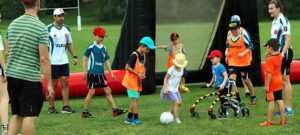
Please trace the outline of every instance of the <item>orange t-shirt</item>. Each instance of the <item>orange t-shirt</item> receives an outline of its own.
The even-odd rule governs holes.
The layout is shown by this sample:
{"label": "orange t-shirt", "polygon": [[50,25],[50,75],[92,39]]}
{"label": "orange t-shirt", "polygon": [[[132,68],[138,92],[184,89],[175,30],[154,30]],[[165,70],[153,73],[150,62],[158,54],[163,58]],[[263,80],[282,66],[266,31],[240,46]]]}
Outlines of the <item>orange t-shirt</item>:
{"label": "orange t-shirt", "polygon": [[267,77],[267,73],[272,73],[271,83],[270,84],[269,88],[269,92],[273,92],[275,91],[282,90],[283,88],[283,84],[281,70],[282,58],[281,54],[277,54],[279,55],[274,55],[267,58],[266,63],[265,76],[265,80],[263,81],[266,81]]}
{"label": "orange t-shirt", "polygon": [[229,31],[227,41],[229,46],[228,51],[229,52],[228,59],[228,64],[229,66],[233,66],[242,67],[251,65],[252,58],[252,54],[253,53],[249,52],[242,57],[240,59],[239,55],[238,57],[239,53],[244,52],[247,48],[247,46],[244,41],[244,31],[242,27],[241,30],[242,32],[239,38],[236,42],[232,41],[233,34]]}

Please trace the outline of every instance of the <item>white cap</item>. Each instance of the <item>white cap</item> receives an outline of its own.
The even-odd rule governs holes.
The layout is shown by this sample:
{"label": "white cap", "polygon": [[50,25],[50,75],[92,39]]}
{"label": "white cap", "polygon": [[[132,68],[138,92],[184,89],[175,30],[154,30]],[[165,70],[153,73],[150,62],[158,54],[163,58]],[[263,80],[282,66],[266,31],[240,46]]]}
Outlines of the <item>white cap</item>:
{"label": "white cap", "polygon": [[58,15],[65,14],[64,10],[62,8],[58,8],[54,10],[53,15]]}

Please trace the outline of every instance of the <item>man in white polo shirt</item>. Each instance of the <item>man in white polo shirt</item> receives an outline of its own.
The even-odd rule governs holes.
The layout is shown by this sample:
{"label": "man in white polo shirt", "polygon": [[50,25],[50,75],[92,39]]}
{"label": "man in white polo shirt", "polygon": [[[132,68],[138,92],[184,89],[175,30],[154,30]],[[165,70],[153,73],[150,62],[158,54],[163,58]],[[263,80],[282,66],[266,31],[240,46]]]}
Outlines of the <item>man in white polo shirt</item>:
{"label": "man in white polo shirt", "polygon": [[[69,70],[69,64],[66,50],[68,49],[70,53],[73,57],[73,64],[76,65],[77,63],[77,57],[75,53],[74,47],[71,35],[70,29],[67,25],[63,24],[65,12],[62,8],[58,8],[54,10],[53,14],[54,18],[54,22],[52,24],[48,25],[49,39],[50,48],[49,53],[51,60],[52,75],[53,83],[53,88],[56,89],[57,87],[58,81],[60,80],[62,88],[63,107],[61,112],[64,113],[74,113],[75,111],[70,107],[68,102],[69,96],[69,88],[68,84]],[[49,101],[50,106],[48,110],[49,115],[50,114],[55,114],[59,112],[55,109],[54,101],[56,99],[54,98]]]}

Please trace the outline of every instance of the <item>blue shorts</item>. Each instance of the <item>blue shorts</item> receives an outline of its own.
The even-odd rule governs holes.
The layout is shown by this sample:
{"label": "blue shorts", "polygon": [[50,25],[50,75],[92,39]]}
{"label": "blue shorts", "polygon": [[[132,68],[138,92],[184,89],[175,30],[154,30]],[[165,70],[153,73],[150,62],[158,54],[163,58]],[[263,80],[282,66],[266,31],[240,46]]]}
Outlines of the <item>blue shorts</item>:
{"label": "blue shorts", "polygon": [[68,77],[69,75],[69,64],[67,63],[68,64],[58,65],[51,65],[52,75],[52,79],[58,79],[63,76]]}
{"label": "blue shorts", "polygon": [[140,92],[135,91],[133,90],[127,89],[127,93],[129,98],[139,98],[140,96]]}

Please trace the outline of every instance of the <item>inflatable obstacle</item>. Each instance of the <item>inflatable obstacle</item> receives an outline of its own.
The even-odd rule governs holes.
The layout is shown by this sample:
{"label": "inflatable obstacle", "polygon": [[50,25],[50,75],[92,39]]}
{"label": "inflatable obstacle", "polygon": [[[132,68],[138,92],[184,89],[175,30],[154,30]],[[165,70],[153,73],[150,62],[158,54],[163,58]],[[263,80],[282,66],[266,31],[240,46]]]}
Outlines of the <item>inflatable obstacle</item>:
{"label": "inflatable obstacle", "polygon": [[[290,73],[290,79],[291,83],[300,83],[300,61],[298,60],[293,60],[292,64],[291,62]],[[264,73],[265,74],[264,72],[266,67],[266,63],[264,62],[263,61],[261,65],[262,73],[262,77],[263,81],[265,77]]]}
{"label": "inflatable obstacle", "polygon": [[[86,80],[83,80],[83,73],[81,72],[79,73],[71,73],[69,77],[69,96],[70,98],[79,97],[85,97],[87,94],[88,93],[87,82]],[[112,80],[110,75],[108,71],[105,72],[105,77],[106,75],[108,85],[111,89],[113,94],[124,94],[126,91],[126,89],[121,83],[125,74],[125,70],[113,70],[113,72],[116,78],[116,80]],[[61,99],[62,97],[61,93],[62,89],[60,82],[59,81],[56,91],[56,99]],[[44,98],[46,95],[46,87],[47,87],[45,78],[42,75],[42,80],[43,92]],[[98,89],[96,89],[95,95],[102,95],[106,92],[102,91],[104,90],[100,88]]]}

